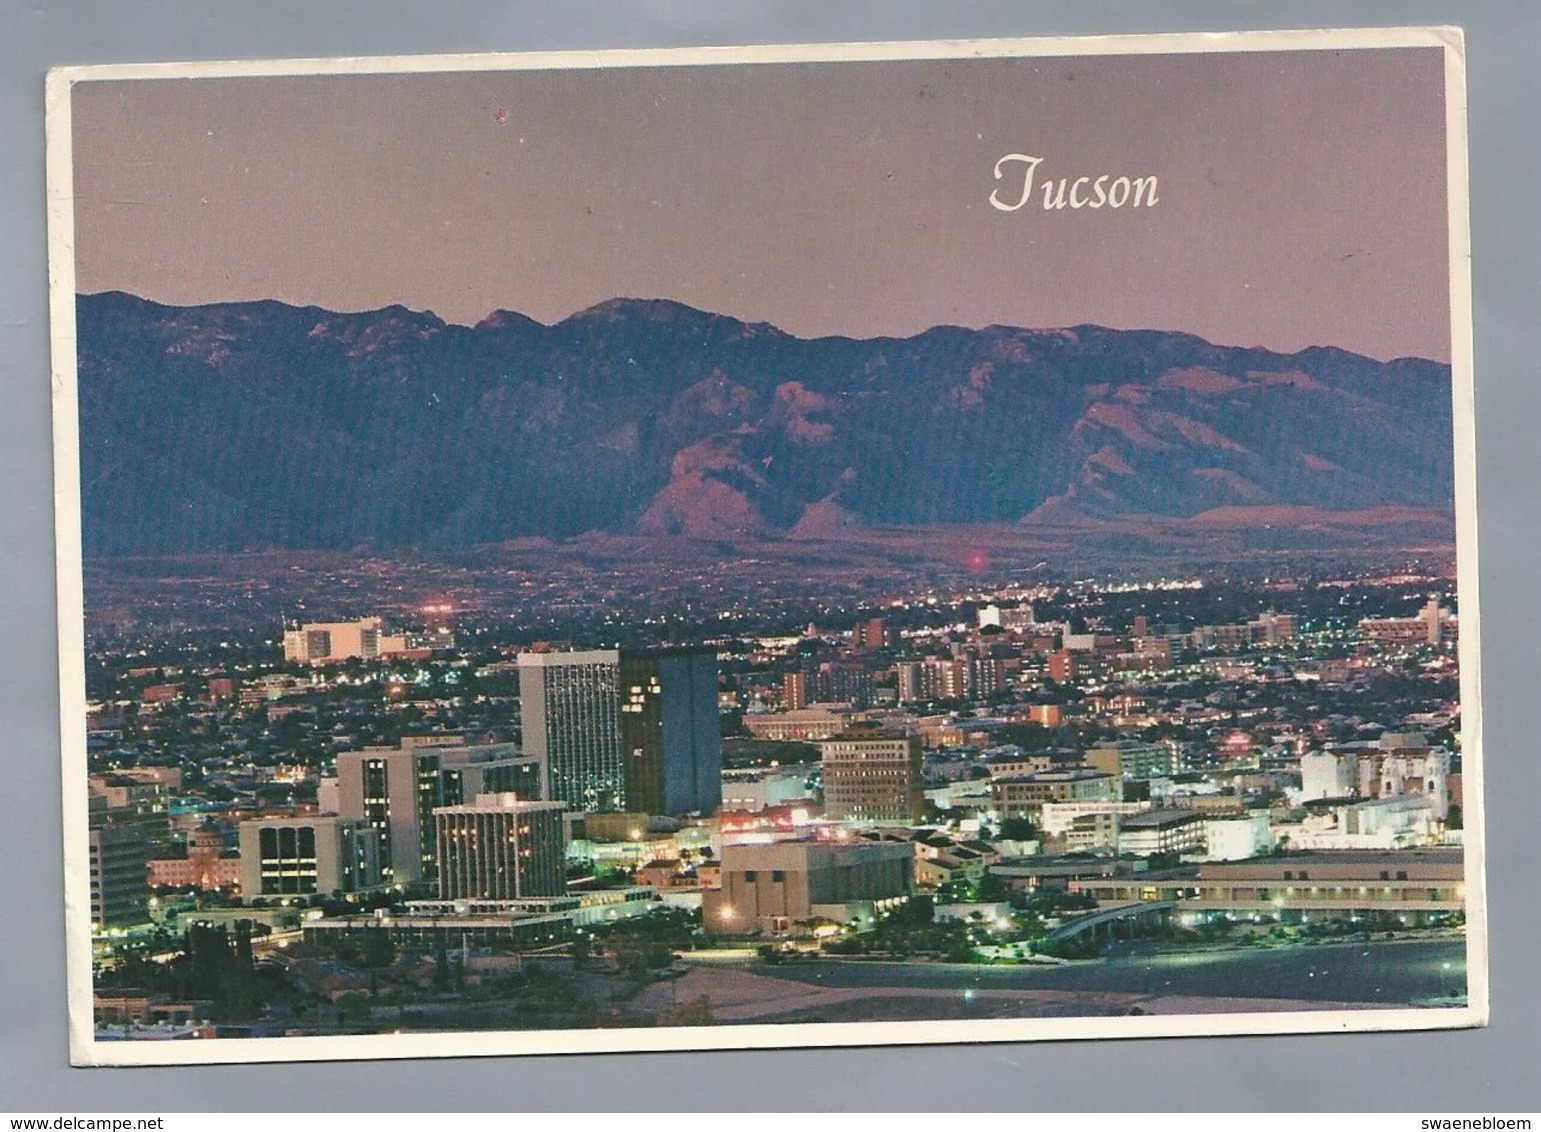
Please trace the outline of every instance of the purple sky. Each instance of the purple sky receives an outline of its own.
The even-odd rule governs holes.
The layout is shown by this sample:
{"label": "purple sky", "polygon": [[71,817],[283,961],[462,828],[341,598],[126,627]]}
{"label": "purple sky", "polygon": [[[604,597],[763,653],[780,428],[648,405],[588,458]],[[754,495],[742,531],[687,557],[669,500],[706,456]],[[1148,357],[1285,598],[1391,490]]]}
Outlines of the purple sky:
{"label": "purple sky", "polygon": [[[120,289],[177,305],[264,297],[349,311],[399,303],[468,324],[501,307],[549,321],[616,295],[666,297],[805,334],[911,334],[933,324],[1055,326],[1087,322],[1191,331],[1216,342],[1293,350],[1319,343],[1378,356],[1450,357],[1442,52],[1422,49],[442,74],[85,82],[73,90],[78,290]],[[997,159],[1012,151],[1043,157],[1042,177],[1152,174],[1159,178],[1159,205],[1148,209],[1001,212],[987,203],[993,189],[1013,198],[1021,185],[992,178]]]}

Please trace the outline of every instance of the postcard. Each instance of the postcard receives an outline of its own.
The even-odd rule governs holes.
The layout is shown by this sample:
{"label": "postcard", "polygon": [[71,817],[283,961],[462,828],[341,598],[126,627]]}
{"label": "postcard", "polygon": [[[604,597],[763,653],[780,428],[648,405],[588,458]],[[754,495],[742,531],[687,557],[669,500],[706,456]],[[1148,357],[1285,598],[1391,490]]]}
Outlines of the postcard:
{"label": "postcard", "polygon": [[1459,30],[1438,28],[79,67],[50,74],[48,105],[69,1013],[75,1064],[115,1065],[1451,1028],[1487,1020],[1463,47]]}

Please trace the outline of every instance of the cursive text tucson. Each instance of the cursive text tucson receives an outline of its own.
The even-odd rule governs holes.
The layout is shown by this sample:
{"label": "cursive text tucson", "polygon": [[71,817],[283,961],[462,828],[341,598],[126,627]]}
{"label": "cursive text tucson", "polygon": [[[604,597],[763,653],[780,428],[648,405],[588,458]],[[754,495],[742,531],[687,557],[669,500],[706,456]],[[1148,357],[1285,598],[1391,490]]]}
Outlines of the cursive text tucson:
{"label": "cursive text tucson", "polygon": [[1034,197],[1035,187],[1039,190],[1043,210],[1149,208],[1158,205],[1158,180],[1155,175],[1135,176],[1107,174],[1043,179],[1035,186],[1035,178],[1043,158],[1012,152],[1000,158],[994,169],[994,178],[1005,183],[990,194],[989,203],[1000,211],[1014,212],[1028,205]]}

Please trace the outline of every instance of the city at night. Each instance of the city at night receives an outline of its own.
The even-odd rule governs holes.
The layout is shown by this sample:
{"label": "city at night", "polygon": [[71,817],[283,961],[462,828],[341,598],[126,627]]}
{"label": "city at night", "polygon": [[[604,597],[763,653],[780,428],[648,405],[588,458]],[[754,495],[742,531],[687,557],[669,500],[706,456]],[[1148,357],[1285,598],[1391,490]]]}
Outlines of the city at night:
{"label": "city at night", "polygon": [[[1463,402],[1469,379],[1452,299],[1444,47],[1025,57],[1005,51],[844,62],[793,53],[749,69],[684,58],[669,66],[83,78],[70,87],[74,235],[67,521],[78,521],[78,558],[60,558],[67,612],[66,827],[70,853],[77,1058],[91,1063],[798,1045],[851,1041],[935,1042],[1473,1025],[1485,1017],[1479,756],[1462,702],[1475,691]],[[1278,187],[1277,153],[1294,154],[1289,193]]]}

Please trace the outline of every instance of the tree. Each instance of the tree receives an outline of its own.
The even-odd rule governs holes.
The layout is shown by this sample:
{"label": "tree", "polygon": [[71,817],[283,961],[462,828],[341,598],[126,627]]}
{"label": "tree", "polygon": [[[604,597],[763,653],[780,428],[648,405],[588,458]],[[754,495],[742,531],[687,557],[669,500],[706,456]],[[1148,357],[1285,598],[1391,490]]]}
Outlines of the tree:
{"label": "tree", "polygon": [[1029,819],[1019,816],[1001,818],[1000,825],[999,838],[1006,840],[1031,840],[1036,837],[1037,831]]}
{"label": "tree", "polygon": [[974,960],[974,951],[965,931],[959,931],[950,935],[946,942],[943,957],[947,962],[966,963]]}
{"label": "tree", "polygon": [[616,949],[615,962],[620,973],[629,979],[640,982],[647,978],[649,967],[648,960],[643,947],[632,945]]}
{"label": "tree", "polygon": [[396,949],[388,930],[376,928],[365,932],[362,946],[360,950],[360,963],[363,967],[377,969],[388,967],[396,959]]}
{"label": "tree", "polygon": [[901,927],[922,927],[933,923],[935,912],[935,899],[929,894],[917,894],[891,913],[886,922]]}
{"label": "tree", "polygon": [[997,875],[987,871],[982,878],[977,889],[978,897],[981,901],[994,902],[1007,899],[1010,893],[1008,885]]}
{"label": "tree", "polygon": [[444,937],[441,932],[435,942],[435,969],[433,979],[434,990],[442,993],[447,991],[451,988],[452,980],[448,955]]}
{"label": "tree", "polygon": [[361,991],[350,991],[340,995],[336,1002],[336,1007],[339,1024],[361,1021],[367,1017],[372,1005],[369,996]]}

